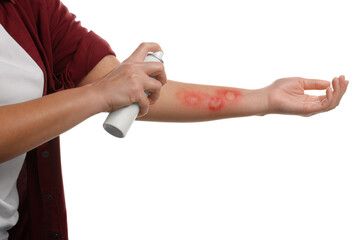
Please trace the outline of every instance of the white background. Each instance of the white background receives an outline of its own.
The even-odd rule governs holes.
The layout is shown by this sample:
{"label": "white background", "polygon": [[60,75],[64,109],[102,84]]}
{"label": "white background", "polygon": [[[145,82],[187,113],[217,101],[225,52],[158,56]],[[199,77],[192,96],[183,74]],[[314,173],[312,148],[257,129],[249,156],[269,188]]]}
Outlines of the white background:
{"label": "white background", "polygon": [[101,126],[107,114],[98,114],[62,135],[62,156],[70,239],[78,239],[171,240],[175,239],[200,240],[240,239],[247,240],[270,239],[283,240],[360,239],[360,184],[359,121],[360,39],[359,32],[360,14],[355,1],[284,0],[220,1],[181,0],[118,0],[65,0],[65,5],[78,16],[84,26],[96,32],[109,42],[121,60],[126,59],[140,43],[146,41],[158,42],[165,51],[164,61],[169,79],[180,81],[254,89],[266,86],[278,78],[296,76],[329,80],[343,73],[351,83],[339,107],[333,111],[308,118],[276,115],[231,119],[200,123],[165,123],[135,122],[125,139],[118,139],[107,134]]}

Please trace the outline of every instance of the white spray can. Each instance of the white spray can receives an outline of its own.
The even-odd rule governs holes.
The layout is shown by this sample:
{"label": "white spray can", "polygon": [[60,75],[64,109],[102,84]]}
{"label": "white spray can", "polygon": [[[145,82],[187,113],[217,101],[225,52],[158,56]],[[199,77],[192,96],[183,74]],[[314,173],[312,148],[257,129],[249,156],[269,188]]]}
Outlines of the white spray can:
{"label": "white spray can", "polygon": [[[103,125],[104,129],[113,136],[121,138],[125,137],[130,127],[135,120],[140,110],[138,103],[134,103],[130,105],[122,108],[110,113],[105,121]],[[162,58],[163,52],[160,51],[152,53],[152,52],[148,53],[143,62],[163,62]]]}

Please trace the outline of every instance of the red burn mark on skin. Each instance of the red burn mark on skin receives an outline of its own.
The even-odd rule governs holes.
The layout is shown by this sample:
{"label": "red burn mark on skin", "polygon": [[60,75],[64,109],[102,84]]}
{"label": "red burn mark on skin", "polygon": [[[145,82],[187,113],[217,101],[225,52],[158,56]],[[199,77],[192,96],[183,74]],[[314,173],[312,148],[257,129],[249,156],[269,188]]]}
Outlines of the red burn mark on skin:
{"label": "red burn mark on skin", "polygon": [[182,101],[182,103],[188,106],[197,106],[201,104],[204,100],[205,97],[204,93],[199,92],[187,91],[181,91],[177,93],[177,97]]}
{"label": "red burn mark on skin", "polygon": [[229,89],[221,89],[216,91],[216,95],[227,101],[231,101],[238,100],[236,99],[240,96],[240,92],[235,90]]}
{"label": "red burn mark on skin", "polygon": [[212,97],[208,102],[208,106],[210,110],[215,111],[221,109],[224,105],[224,100],[218,97]]}
{"label": "red burn mark on skin", "polygon": [[214,95],[210,95],[210,94],[198,91],[192,91],[180,90],[176,95],[179,100],[185,105],[191,107],[200,107],[202,106],[207,108],[212,111],[217,111],[223,108],[227,102],[229,103],[237,100],[241,94],[240,92],[232,89],[222,88],[217,90]]}

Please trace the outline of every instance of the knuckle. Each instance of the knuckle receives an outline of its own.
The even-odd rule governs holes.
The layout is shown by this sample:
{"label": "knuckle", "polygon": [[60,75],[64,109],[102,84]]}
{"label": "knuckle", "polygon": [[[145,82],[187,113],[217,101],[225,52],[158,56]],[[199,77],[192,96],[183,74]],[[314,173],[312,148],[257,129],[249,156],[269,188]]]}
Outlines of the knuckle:
{"label": "knuckle", "polygon": [[150,44],[149,42],[142,42],[139,47],[142,48],[148,48]]}
{"label": "knuckle", "polygon": [[152,44],[156,46],[158,48],[160,48],[160,45],[158,43],[152,42]]}
{"label": "knuckle", "polygon": [[142,47],[146,47],[148,43],[149,42],[143,42],[138,46]]}
{"label": "knuckle", "polygon": [[132,71],[133,72],[129,72],[129,77],[128,75],[129,80],[133,82],[133,83],[137,83],[138,74]]}

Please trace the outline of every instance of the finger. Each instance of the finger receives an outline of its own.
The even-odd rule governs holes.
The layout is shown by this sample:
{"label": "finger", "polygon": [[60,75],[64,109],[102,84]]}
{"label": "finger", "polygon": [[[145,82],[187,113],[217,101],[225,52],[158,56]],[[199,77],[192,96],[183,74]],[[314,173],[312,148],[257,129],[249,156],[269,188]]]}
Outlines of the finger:
{"label": "finger", "polygon": [[339,78],[335,77],[332,81],[332,85],[334,90],[334,93],[338,93],[340,89],[340,87]]}
{"label": "finger", "polygon": [[167,77],[165,72],[158,72],[160,73],[155,73],[155,75],[150,75],[153,76],[157,79],[155,80],[157,80],[163,85],[165,85],[167,82]]}
{"label": "finger", "polygon": [[335,77],[332,82],[332,84],[334,91],[334,97],[332,105],[332,109],[333,109],[337,106],[338,106],[339,103],[341,98],[341,91],[340,82],[340,78]]}
{"label": "finger", "polygon": [[337,105],[339,105],[341,100],[347,89],[348,83],[349,82],[345,80],[345,75],[344,77],[343,75],[339,77],[340,92],[339,97],[337,100]]}
{"label": "finger", "polygon": [[324,80],[312,79],[303,79],[304,89],[307,90],[323,90],[329,87],[330,86],[330,82]]}
{"label": "finger", "polygon": [[345,76],[341,75],[339,78],[339,82],[340,90],[339,98],[337,104],[339,104],[341,100],[341,99],[344,94],[346,90],[346,85]]}
{"label": "finger", "polygon": [[130,56],[130,57],[125,60],[126,61],[131,61],[142,62],[149,52],[151,52],[162,51],[162,50],[159,44],[152,42],[142,42],[138,47]]}
{"label": "finger", "polygon": [[150,105],[151,105],[155,104],[160,97],[160,91],[152,91],[154,92],[150,92],[149,96],[148,94],[148,98]]}
{"label": "finger", "polygon": [[165,72],[163,63],[157,62],[145,62],[147,63],[142,63],[142,68],[145,73],[150,76],[154,77],[163,85],[165,85],[167,81],[167,77]]}
{"label": "finger", "polygon": [[144,74],[143,83],[144,90],[147,90],[151,92],[156,91],[160,91],[162,84],[157,80]]}
{"label": "finger", "polygon": [[150,93],[148,94],[148,98],[150,105],[154,104],[159,99],[160,95],[160,90],[155,90],[151,91],[149,90],[146,92]]}
{"label": "finger", "polygon": [[339,77],[339,81],[340,87],[342,90],[346,87],[346,82],[345,77],[346,76],[342,75]]}
{"label": "finger", "polygon": [[140,111],[137,117],[142,117],[148,113],[150,103],[148,98],[146,94],[145,93],[145,92],[140,95],[138,103],[140,108]]}
{"label": "finger", "polygon": [[144,84],[144,89],[149,93],[148,97],[150,102],[150,104],[154,104],[158,99],[160,95],[160,92],[162,85],[160,82],[150,77],[147,77],[147,79],[145,83]]}
{"label": "finger", "polygon": [[340,86],[342,96],[345,92],[346,92],[348,84],[349,84],[349,80],[348,82],[345,78],[346,77],[342,75],[342,77],[341,75],[339,79],[340,81]]}
{"label": "finger", "polygon": [[349,82],[348,80],[345,80],[346,84],[344,94],[346,92],[347,88],[348,88]]}
{"label": "finger", "polygon": [[331,88],[332,87],[328,87],[326,90],[326,96],[321,102],[321,106],[324,108],[321,110],[326,111],[330,110],[333,102],[334,96],[333,97],[333,92]]}

